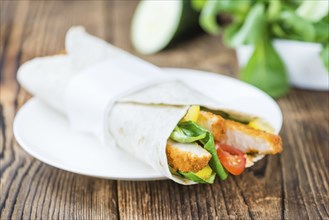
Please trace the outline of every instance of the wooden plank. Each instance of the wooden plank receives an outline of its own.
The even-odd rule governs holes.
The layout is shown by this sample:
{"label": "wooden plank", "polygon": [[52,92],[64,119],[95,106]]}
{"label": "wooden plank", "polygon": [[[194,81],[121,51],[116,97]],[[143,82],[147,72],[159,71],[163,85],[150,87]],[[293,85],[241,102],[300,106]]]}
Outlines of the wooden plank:
{"label": "wooden plank", "polygon": [[328,208],[329,200],[328,187],[329,135],[329,124],[328,105],[329,107],[328,95],[324,92],[316,92],[296,90],[292,90],[288,97],[279,101],[281,107],[284,113],[284,125],[282,133],[285,146],[285,150],[282,156],[281,162],[282,166],[284,201],[284,217],[290,219],[294,218],[303,219],[326,219],[329,215]]}
{"label": "wooden plank", "polygon": [[[17,110],[30,96],[18,86],[15,77],[18,66],[23,62],[36,56],[52,55],[64,49],[64,39],[67,29],[73,25],[82,24],[86,26],[97,35],[104,37],[103,12],[103,2],[60,2],[54,1],[48,2],[8,1],[1,4],[1,21],[1,63],[1,111],[1,185],[0,208],[0,219],[52,219],[56,218],[65,219],[100,219],[117,218],[117,204],[116,181],[97,179],[70,173],[51,167],[33,158],[23,151],[15,142],[12,131],[12,124],[14,116]],[[83,12],[85,16],[76,16]],[[96,22],[100,25],[95,26],[92,22]]]}
{"label": "wooden plank", "polygon": [[47,2],[35,1],[1,1],[0,12],[0,55],[1,91],[0,120],[1,124],[0,169],[1,180],[0,185],[0,219],[111,219],[115,218],[130,219],[271,219],[329,219],[328,173],[329,161],[329,117],[328,113],[329,99],[327,92],[315,92],[293,89],[289,95],[280,99],[279,104],[284,114],[284,126],[281,133],[285,151],[280,155],[267,157],[242,175],[237,177],[232,176],[224,182],[217,181],[212,185],[181,186],[171,181],[112,181],[77,175],[51,167],[31,157],[18,146],[12,134],[12,123],[17,109],[31,96],[18,86],[15,77],[18,66],[23,62],[36,56],[52,55],[63,49],[65,32],[73,25],[85,25],[89,32],[105,39],[122,48],[140,56],[156,65],[199,69],[223,73],[227,75],[236,76],[238,71],[234,51],[223,46],[218,37],[209,36],[204,34],[177,44],[155,55],[143,56],[133,50],[129,37],[131,17],[138,1],[51,1]]}

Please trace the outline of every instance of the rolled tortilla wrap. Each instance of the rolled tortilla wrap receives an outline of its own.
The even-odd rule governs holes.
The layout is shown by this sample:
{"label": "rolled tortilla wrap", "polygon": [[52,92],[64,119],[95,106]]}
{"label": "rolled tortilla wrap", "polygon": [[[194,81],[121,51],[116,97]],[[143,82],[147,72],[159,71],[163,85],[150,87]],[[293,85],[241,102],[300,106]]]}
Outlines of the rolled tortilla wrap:
{"label": "rolled tortilla wrap", "polygon": [[[73,128],[80,131],[92,133],[105,143],[115,142],[117,146],[153,167],[167,177],[181,184],[192,184],[195,183],[171,174],[168,166],[166,154],[166,143],[171,133],[191,105],[198,105],[215,110],[221,110],[226,109],[223,105],[190,88],[183,83],[165,76],[160,69],[125,52],[112,46],[101,40],[89,35],[80,27],[69,30],[66,40],[68,55],[62,55],[35,59],[24,64],[18,71],[18,80],[27,90],[67,116]],[[242,115],[249,119],[253,117],[247,115]]]}

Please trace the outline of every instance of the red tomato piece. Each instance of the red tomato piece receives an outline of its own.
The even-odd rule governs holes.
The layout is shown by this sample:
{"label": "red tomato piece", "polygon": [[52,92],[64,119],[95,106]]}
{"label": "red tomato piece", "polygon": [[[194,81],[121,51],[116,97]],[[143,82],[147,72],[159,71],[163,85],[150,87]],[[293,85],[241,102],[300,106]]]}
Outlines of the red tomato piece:
{"label": "red tomato piece", "polygon": [[231,146],[224,144],[220,144],[216,143],[217,154],[221,163],[225,167],[228,172],[234,175],[238,175],[242,173],[245,169],[246,161],[246,159],[243,153],[239,150]]}

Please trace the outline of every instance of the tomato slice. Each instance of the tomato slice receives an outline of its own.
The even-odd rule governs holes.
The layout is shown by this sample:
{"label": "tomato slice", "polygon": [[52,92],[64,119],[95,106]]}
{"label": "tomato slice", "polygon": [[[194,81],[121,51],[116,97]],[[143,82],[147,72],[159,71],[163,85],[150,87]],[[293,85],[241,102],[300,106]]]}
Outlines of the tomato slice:
{"label": "tomato slice", "polygon": [[222,164],[227,170],[230,173],[234,175],[238,175],[242,173],[245,169],[246,161],[246,159],[243,153],[239,150],[231,146],[224,144],[220,144],[216,143],[217,154]]}

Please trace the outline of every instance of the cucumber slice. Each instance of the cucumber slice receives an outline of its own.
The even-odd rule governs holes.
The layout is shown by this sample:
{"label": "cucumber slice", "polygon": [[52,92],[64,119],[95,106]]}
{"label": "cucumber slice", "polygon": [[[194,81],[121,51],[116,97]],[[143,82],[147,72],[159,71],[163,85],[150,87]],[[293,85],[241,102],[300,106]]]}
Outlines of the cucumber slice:
{"label": "cucumber slice", "polygon": [[136,50],[143,54],[153,54],[163,49],[170,44],[173,40],[178,38],[190,31],[197,30],[199,29],[198,20],[199,14],[191,8],[191,4],[189,0],[162,1],[160,0],[155,1],[143,0],[138,4],[132,21],[131,36],[132,44]]}

